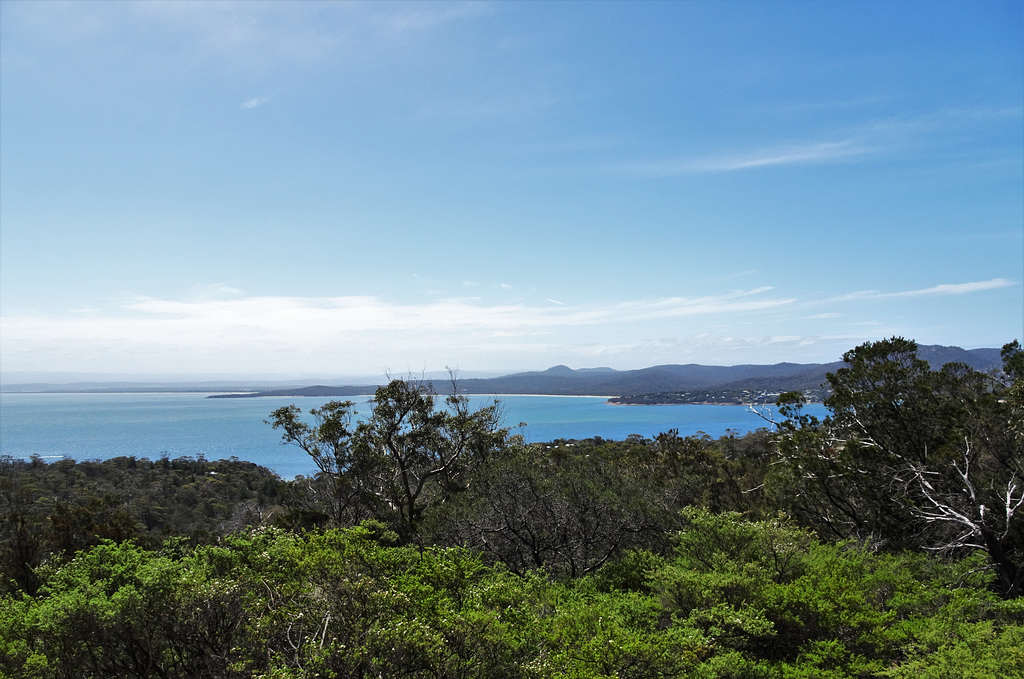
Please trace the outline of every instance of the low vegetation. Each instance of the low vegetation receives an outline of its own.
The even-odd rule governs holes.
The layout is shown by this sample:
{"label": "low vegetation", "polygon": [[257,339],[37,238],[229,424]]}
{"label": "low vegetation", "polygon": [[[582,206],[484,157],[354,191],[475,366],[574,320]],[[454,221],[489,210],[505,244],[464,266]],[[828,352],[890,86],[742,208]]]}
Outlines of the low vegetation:
{"label": "low vegetation", "polygon": [[502,424],[498,403],[474,411],[460,395],[441,400],[423,384],[398,380],[378,390],[372,416],[353,426],[349,402],[332,402],[305,415],[293,406],[276,410],[268,421],[298,453],[312,456],[320,473],[285,483],[267,470],[239,461],[117,459],[85,463],[1,460],[0,495],[0,675],[12,677],[524,677],[601,678],[1024,677],[1024,355],[1016,342],[1003,348],[1004,370],[987,375],[955,364],[934,372],[917,357],[915,343],[896,338],[848,351],[843,367],[828,376],[830,416],[822,421],[802,414],[800,393],[782,395],[779,418],[766,411],[766,428],[745,436],[681,436],[671,430],[651,439],[559,441],[529,446]]}

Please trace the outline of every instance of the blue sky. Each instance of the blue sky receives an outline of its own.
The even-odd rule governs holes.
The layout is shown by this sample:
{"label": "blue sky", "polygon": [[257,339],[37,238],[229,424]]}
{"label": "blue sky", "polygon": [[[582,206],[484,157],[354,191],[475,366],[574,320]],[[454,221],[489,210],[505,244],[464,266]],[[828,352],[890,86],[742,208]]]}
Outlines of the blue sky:
{"label": "blue sky", "polygon": [[861,342],[900,334],[924,344],[997,347],[1024,333],[1024,13],[1021,2],[214,2],[3,2],[0,23],[0,370],[164,374],[358,375],[457,368],[465,374],[540,369],[550,366],[636,368],[665,363],[829,362]]}

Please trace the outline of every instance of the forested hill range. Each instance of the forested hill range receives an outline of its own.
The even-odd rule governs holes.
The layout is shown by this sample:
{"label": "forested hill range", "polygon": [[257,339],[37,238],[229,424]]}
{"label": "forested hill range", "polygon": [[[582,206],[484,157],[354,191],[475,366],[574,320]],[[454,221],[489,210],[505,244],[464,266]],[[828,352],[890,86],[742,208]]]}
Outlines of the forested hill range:
{"label": "forested hill range", "polygon": [[[709,366],[696,364],[655,366],[643,369],[622,371],[606,368],[573,369],[560,365],[545,370],[512,374],[493,378],[470,378],[457,380],[458,392],[466,394],[514,394],[608,396],[611,403],[622,404],[661,404],[694,403],[738,404],[755,402],[768,396],[788,391],[802,391],[813,401],[820,401],[826,396],[823,385],[827,374],[843,366],[841,361],[822,364],[781,363],[772,365]],[[1000,350],[992,348],[965,350],[960,347],[918,346],[918,355],[936,369],[948,363],[962,363],[984,372],[1000,367]],[[377,385],[315,386],[214,395],[209,398],[230,398],[272,396],[346,397],[373,393]],[[438,393],[451,393],[451,383],[433,380],[432,384]]]}

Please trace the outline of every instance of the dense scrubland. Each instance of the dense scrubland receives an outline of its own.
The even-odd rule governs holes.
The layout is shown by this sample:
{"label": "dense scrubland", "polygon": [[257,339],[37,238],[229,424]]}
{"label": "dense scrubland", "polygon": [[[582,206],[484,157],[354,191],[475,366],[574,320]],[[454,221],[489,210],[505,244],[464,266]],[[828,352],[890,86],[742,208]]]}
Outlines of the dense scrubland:
{"label": "dense scrubland", "polygon": [[821,421],[802,414],[800,393],[784,394],[757,433],[714,439],[668,431],[652,439],[559,441],[529,446],[502,421],[500,403],[473,410],[462,396],[438,397],[422,384],[399,380],[378,389],[371,417],[353,425],[350,403],[337,401],[305,414],[294,406],[278,409],[267,419],[295,454],[312,456],[320,473],[286,482],[259,466],[237,460],[118,458],[102,462],[0,460],[0,674],[12,677],[767,677],[1024,677],[1024,354],[1016,341],[1003,348],[1003,370],[987,374],[953,363],[933,372],[911,341],[895,338],[854,348],[828,379],[830,416]]}

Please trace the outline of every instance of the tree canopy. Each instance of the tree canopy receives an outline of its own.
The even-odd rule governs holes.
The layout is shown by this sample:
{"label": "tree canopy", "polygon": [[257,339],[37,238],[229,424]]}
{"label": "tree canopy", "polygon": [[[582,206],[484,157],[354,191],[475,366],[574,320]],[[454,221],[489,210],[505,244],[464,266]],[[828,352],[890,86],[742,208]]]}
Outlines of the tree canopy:
{"label": "tree canopy", "polygon": [[500,456],[522,441],[501,424],[498,402],[472,410],[469,399],[453,390],[440,407],[432,388],[417,381],[396,379],[376,390],[371,415],[353,429],[350,424],[353,403],[333,401],[311,412],[313,424],[302,422],[299,408],[290,405],[272,412],[270,424],[281,431],[284,442],[296,445],[313,458],[329,491],[333,519],[337,525],[350,525],[352,521],[370,517],[393,521],[401,532],[412,535],[428,510],[444,504],[469,487],[471,473],[491,456]]}
{"label": "tree canopy", "polygon": [[958,364],[948,364],[935,372],[916,355],[916,343],[900,338],[860,345],[844,355],[844,367],[827,376],[833,394],[824,402],[832,414],[822,422],[800,416],[798,395],[786,395],[780,400],[794,418],[783,424],[779,445],[781,460],[769,480],[775,494],[802,521],[827,535],[877,541],[890,547],[955,552],[979,549],[988,555],[1003,594],[1018,597],[1024,584],[1024,444],[1020,393],[1024,382],[1019,343],[1004,346],[1004,370],[990,376]]}

